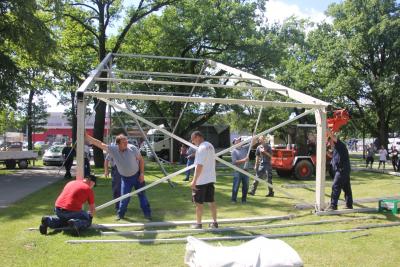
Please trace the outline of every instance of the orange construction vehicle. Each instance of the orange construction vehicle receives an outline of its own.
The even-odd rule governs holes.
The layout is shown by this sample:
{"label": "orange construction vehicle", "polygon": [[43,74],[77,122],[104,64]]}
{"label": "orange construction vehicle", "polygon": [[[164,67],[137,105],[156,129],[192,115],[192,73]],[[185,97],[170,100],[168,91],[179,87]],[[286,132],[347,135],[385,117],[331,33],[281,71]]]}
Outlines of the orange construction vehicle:
{"label": "orange construction vehicle", "polygon": [[[288,144],[280,147],[279,146],[272,149],[272,166],[280,177],[294,177],[301,180],[308,179],[315,173],[316,155],[316,132],[315,125],[305,124],[299,124],[297,125],[289,126],[288,131]],[[335,110],[332,117],[327,119],[327,124],[332,132],[338,132],[342,126],[346,125],[350,118],[349,114],[346,110],[343,109],[339,110]],[[327,156],[327,164],[329,164],[330,160],[329,156]]]}

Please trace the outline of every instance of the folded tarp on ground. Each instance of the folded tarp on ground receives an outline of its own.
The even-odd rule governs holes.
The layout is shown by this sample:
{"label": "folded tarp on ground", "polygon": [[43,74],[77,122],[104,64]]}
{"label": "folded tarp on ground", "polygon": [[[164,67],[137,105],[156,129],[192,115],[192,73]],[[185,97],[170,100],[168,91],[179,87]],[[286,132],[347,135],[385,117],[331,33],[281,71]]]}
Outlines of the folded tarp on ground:
{"label": "folded tarp on ground", "polygon": [[206,243],[191,236],[187,238],[188,242],[186,248],[185,263],[191,267],[255,267],[270,267],[303,266],[303,262],[297,252],[291,247],[283,241],[276,239],[270,239],[263,237],[258,237],[252,240],[238,246],[225,247],[223,246],[213,246]]}

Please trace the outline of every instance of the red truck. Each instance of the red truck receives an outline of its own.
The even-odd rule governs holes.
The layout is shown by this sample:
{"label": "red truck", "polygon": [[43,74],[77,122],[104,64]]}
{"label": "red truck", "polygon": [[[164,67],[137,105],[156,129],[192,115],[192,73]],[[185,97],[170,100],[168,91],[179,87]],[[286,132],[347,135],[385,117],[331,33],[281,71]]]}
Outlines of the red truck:
{"label": "red truck", "polygon": [[[280,177],[290,177],[292,176],[300,180],[309,179],[315,173],[316,155],[316,132],[315,125],[305,124],[297,124],[299,125],[290,126],[288,132],[288,145],[281,147],[274,147],[272,150],[272,166]],[[338,132],[343,125],[347,124],[350,118],[349,113],[345,110],[335,110],[332,117],[327,119],[327,124],[332,132]],[[330,159],[327,155],[327,169],[329,166]]]}

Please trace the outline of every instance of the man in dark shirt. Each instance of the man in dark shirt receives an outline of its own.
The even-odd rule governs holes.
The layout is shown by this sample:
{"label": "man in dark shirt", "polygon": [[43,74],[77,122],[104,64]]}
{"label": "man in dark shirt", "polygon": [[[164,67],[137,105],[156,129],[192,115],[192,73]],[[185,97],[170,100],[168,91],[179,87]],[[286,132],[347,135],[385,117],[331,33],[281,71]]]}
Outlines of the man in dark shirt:
{"label": "man in dark shirt", "polygon": [[64,158],[64,165],[66,172],[64,176],[65,179],[70,179],[72,178],[71,173],[70,171],[73,164],[73,162],[75,155],[75,151],[73,147],[71,146],[71,142],[69,141],[67,141],[65,146],[62,151],[62,154]]}
{"label": "man in dark shirt", "polygon": [[[62,227],[69,226],[79,234],[79,231],[87,228],[91,225],[93,216],[94,216],[95,212],[94,193],[92,189],[96,183],[96,177],[92,175],[81,180],[74,180],[67,183],[55,203],[55,209],[54,209],[56,216],[46,216],[42,217],[41,226],[40,224],[39,230],[41,234],[47,234],[47,228],[49,227],[53,229]],[[87,212],[82,209],[83,204],[87,202],[89,205],[89,211]]]}
{"label": "man in dark shirt", "polygon": [[350,172],[351,170],[348,150],[345,144],[337,138],[335,136],[329,129],[327,129],[328,137],[328,141],[330,146],[333,151],[331,162],[332,170],[334,174],[334,178],[332,187],[331,200],[330,206],[327,210],[337,210],[337,206],[341,191],[343,189],[345,196],[346,208],[351,209],[353,208],[353,202],[351,186],[350,181]]}

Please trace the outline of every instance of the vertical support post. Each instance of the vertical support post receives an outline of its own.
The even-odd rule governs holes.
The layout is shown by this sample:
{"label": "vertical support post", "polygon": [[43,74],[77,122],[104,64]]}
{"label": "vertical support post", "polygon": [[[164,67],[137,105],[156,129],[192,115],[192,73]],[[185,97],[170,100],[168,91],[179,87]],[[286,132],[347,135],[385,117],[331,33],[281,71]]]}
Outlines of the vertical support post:
{"label": "vertical support post", "polygon": [[77,165],[76,170],[76,179],[79,180],[84,178],[84,145],[85,139],[84,141],[85,125],[85,118],[86,102],[84,98],[84,94],[82,91],[78,91],[77,94],[77,131],[76,154]]}
{"label": "vertical support post", "polygon": [[[107,143],[110,144],[112,139],[111,136],[112,136],[111,129],[112,120],[111,113],[111,107],[112,106],[108,105],[108,126],[107,139]],[[109,62],[107,68],[108,66],[109,71],[108,72],[108,78],[110,78],[114,77],[112,70],[113,58],[111,58]],[[110,93],[112,88],[112,83],[108,83],[107,92]],[[107,116],[106,117],[107,119]]]}
{"label": "vertical support post", "polygon": [[316,211],[322,211],[325,207],[325,186],[326,164],[326,129],[327,125],[326,118],[326,112],[325,108],[321,109],[317,109],[315,112],[315,117],[317,129],[316,152],[316,207]]}

